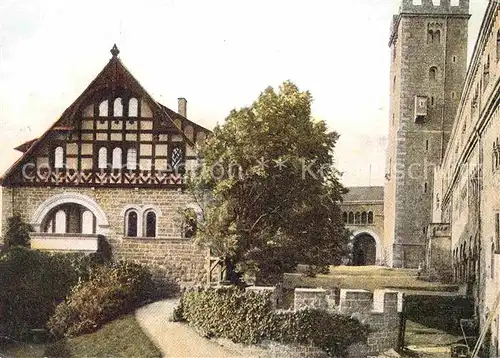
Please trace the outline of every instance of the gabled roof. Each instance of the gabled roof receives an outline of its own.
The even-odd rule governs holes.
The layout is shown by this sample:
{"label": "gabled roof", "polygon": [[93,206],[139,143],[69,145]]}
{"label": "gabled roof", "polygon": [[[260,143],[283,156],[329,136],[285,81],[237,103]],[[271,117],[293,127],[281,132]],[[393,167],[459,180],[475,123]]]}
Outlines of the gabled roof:
{"label": "gabled roof", "polygon": [[14,149],[19,151],[23,153],[25,153],[38,139],[39,138],[35,138],[20,145],[14,148]]}
{"label": "gabled roof", "polygon": [[360,186],[358,187],[348,187],[348,192],[343,195],[343,203],[356,202],[383,202],[384,198],[384,187],[380,186]]}
{"label": "gabled roof", "polygon": [[[76,128],[77,124],[76,122],[78,111],[82,109],[84,105],[105,90],[109,90],[113,91],[123,86],[132,90],[146,99],[156,117],[160,119],[159,127],[166,132],[175,132],[181,134],[186,142],[191,145],[195,145],[193,141],[187,137],[185,133],[174,123],[174,118],[179,118],[188,121],[186,118],[155,101],[152,97],[133,76],[118,57],[119,51],[115,44],[111,50],[112,56],[108,63],[97,76],[82,93],[62,114],[43,135],[36,139],[22,144],[14,149],[22,151],[23,155],[5,172],[4,176],[0,178],[0,184],[6,182],[15,169],[20,165],[43,143],[45,138],[51,133],[55,131],[70,131]],[[210,133],[211,131],[190,121],[189,121],[194,127]]]}

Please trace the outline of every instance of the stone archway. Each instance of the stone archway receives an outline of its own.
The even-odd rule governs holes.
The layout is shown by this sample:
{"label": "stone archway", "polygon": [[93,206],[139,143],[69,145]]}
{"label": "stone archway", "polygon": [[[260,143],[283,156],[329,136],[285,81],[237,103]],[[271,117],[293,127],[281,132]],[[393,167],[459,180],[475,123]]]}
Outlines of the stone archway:
{"label": "stone archway", "polygon": [[350,244],[352,256],[351,264],[355,266],[379,265],[382,258],[382,249],[380,240],[378,236],[370,230],[355,231],[351,237]]}
{"label": "stone archway", "polygon": [[79,204],[92,212],[96,220],[96,234],[101,235],[106,235],[109,229],[109,224],[104,212],[96,202],[88,196],[79,193],[71,192],[58,194],[47,199],[41,204],[38,207],[32,215],[31,224],[37,233],[42,231],[43,223],[48,214],[55,208],[64,204]]}
{"label": "stone archway", "polygon": [[355,237],[353,241],[352,258],[352,262],[354,266],[367,266],[376,264],[376,243],[374,238],[368,234],[364,233]]}

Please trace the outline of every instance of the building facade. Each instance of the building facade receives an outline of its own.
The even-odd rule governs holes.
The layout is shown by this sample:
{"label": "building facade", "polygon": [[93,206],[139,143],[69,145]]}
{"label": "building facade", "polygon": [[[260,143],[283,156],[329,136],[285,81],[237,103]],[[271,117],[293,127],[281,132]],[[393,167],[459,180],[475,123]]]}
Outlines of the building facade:
{"label": "building facade", "polygon": [[[433,211],[433,226],[440,226],[448,232],[449,245],[451,252],[453,274],[456,282],[466,285],[469,293],[475,297],[476,315],[481,326],[487,325],[488,316],[492,318],[490,328],[491,335],[490,348],[490,356],[500,356],[499,344],[500,336],[500,311],[494,306],[499,293],[500,281],[500,90],[500,29],[499,2],[490,1],[483,20],[468,70],[450,138],[441,164],[435,172]],[[430,235],[430,247],[436,238]]]}
{"label": "building facade", "polygon": [[384,265],[387,259],[384,255],[383,249],[384,245],[384,187],[370,186],[372,187],[348,187],[348,193],[343,195],[343,202],[340,204],[343,215],[343,219],[347,229],[351,230],[350,247],[351,256],[348,264],[357,266],[374,265]]}
{"label": "building facade", "polygon": [[391,51],[391,95],[385,189],[384,194],[385,239],[384,256],[389,257],[388,264],[393,267],[414,268],[424,265],[425,259],[427,228],[432,218],[432,211],[434,176],[434,169],[443,159],[444,150],[449,140],[456,111],[458,106],[466,72],[468,19],[469,0],[442,0],[435,4],[430,0],[415,1],[403,0],[401,5],[399,14],[394,16],[389,44]]}
{"label": "building facade", "polygon": [[186,223],[187,211],[200,215],[200,209],[185,190],[185,174],[195,166],[198,160],[197,147],[203,144],[210,131],[186,118],[186,100],[180,97],[178,113],[155,101],[125,67],[118,57],[119,50],[114,45],[110,61],[80,96],[41,137],[17,147],[24,154],[6,173],[2,179],[2,226],[5,231],[7,217],[19,215],[36,230],[31,237],[32,248],[56,251],[95,251],[105,246],[110,248],[113,259],[127,259],[150,265],[158,279],[173,280],[178,285],[183,286],[207,281],[208,251],[195,246],[191,240],[197,223],[192,220]]}

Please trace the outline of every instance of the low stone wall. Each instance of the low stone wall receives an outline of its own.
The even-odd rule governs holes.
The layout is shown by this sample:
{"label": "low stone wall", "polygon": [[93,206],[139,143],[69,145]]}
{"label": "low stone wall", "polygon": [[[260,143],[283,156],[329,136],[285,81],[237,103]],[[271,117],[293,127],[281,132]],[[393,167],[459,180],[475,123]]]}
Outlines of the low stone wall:
{"label": "low stone wall", "polygon": [[281,288],[277,287],[261,286],[248,286],[250,287],[246,287],[246,291],[250,291],[261,294],[268,293],[270,294],[270,298],[272,305],[272,306],[275,310],[278,307],[282,300],[282,292]]}
{"label": "low stone wall", "polygon": [[[376,290],[372,292],[364,290],[357,290],[341,289],[338,297],[333,290],[296,288],[294,298],[294,309],[302,309],[306,307],[311,307],[350,316],[357,319],[361,322],[370,326],[372,330],[366,342],[354,345],[349,348],[349,357],[360,357],[376,356],[380,353],[388,350],[397,348],[400,328],[400,316],[402,309],[402,303],[403,297],[402,293],[389,290]],[[310,355],[302,355],[306,358]]]}

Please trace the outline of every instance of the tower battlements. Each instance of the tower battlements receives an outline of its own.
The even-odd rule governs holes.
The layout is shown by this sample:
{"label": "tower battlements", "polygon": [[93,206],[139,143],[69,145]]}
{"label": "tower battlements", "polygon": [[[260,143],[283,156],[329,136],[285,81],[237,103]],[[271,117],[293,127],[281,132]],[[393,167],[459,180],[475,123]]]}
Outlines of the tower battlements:
{"label": "tower battlements", "polygon": [[431,15],[435,14],[444,15],[442,14],[457,15],[469,15],[469,0],[402,0],[402,3],[400,7],[400,14],[416,14],[423,15],[427,14]]}

